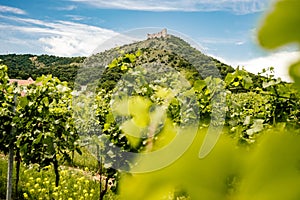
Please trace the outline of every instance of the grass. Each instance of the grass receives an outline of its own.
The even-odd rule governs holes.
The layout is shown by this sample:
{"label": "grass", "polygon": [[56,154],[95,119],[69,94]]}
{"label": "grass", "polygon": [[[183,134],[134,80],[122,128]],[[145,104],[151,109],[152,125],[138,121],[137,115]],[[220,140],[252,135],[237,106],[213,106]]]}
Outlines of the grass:
{"label": "grass", "polygon": [[[74,164],[84,169],[75,168],[68,166],[62,166],[59,168],[60,172],[60,183],[58,187],[55,187],[55,177],[52,165],[39,170],[38,165],[32,165],[27,167],[22,165],[20,171],[20,175],[19,190],[17,194],[13,190],[13,199],[25,199],[66,200],[78,200],[76,199],[87,200],[99,199],[99,181],[93,178],[95,174],[94,172],[97,161],[91,154],[89,157],[89,152],[83,149],[83,155],[74,155]],[[0,154],[0,199],[5,199],[6,189],[7,157]],[[117,199],[117,196],[109,190],[105,198],[107,200]]]}
{"label": "grass", "polygon": [[98,170],[98,163],[96,157],[90,153],[88,149],[85,147],[81,147],[82,155],[76,152],[74,152],[73,163],[69,166],[77,167],[81,169],[85,169],[87,171],[86,169],[88,168],[90,171],[97,172]]}
{"label": "grass", "polygon": [[7,173],[6,175],[7,171],[7,158],[3,155],[0,154],[0,199],[5,199],[6,195],[6,185]]}
{"label": "grass", "polygon": [[[73,166],[62,166],[59,168],[60,174],[60,183],[58,187],[55,187],[55,176],[52,166],[48,166],[40,170],[37,165],[33,165],[27,166],[21,165],[20,174],[19,190],[17,195],[13,188],[13,199],[28,199],[63,200],[90,200],[99,199],[99,180],[94,179],[97,169],[97,160],[86,148],[82,148],[82,156],[74,152]],[[6,197],[7,162],[8,158],[2,154],[0,154],[0,199],[5,199]],[[119,199],[118,195],[109,190],[105,196],[104,200],[115,200]],[[187,198],[171,192],[168,199],[177,200],[186,200]],[[13,182],[15,185],[15,176]],[[14,175],[16,174],[14,170]]]}

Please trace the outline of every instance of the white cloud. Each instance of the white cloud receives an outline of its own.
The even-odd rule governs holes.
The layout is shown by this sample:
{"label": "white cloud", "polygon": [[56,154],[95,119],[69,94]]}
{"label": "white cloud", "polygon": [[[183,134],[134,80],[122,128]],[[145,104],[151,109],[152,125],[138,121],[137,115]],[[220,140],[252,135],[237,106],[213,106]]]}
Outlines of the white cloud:
{"label": "white cloud", "polygon": [[235,44],[235,45],[240,46],[245,44],[245,41],[237,41]]}
{"label": "white cloud", "polygon": [[242,39],[234,38],[209,38],[205,37],[207,38],[198,38],[199,41],[201,41],[201,43],[208,44],[230,44],[241,45],[245,44],[245,41],[240,40]]}
{"label": "white cloud", "polygon": [[80,21],[88,19],[91,19],[88,17],[77,15],[64,15],[74,21]]}
{"label": "white cloud", "polygon": [[164,1],[158,2],[160,1],[150,0],[146,1],[144,0],[140,1],[132,0],[116,0],[112,1],[98,0],[70,0],[70,1],[86,3],[101,8],[113,8],[118,9],[135,10],[156,11],[162,11],[179,10],[177,6],[179,4],[175,1]]}
{"label": "white cloud", "polygon": [[246,61],[227,61],[223,59],[224,62],[233,66],[234,67],[240,66],[244,66],[246,70],[255,74],[262,71],[263,68],[274,67],[275,71],[275,77],[279,77],[283,80],[288,81],[292,81],[289,75],[289,74],[288,70],[290,65],[300,59],[300,52],[298,51],[291,51],[293,52],[285,51],[280,51],[282,52],[277,52],[264,57],[260,57]]}
{"label": "white cloud", "polygon": [[25,15],[26,13],[27,12],[23,10],[18,8],[6,6],[0,5],[0,14],[1,12],[4,13],[12,13],[14,14]]}
{"label": "white cloud", "polygon": [[[20,49],[20,46],[17,47],[15,43],[10,41],[15,41],[21,37],[25,37],[24,41],[32,42],[33,38],[37,44],[34,45],[41,47],[40,53],[52,54],[62,56],[75,56],[82,55],[87,56],[91,54],[99,45],[117,34],[116,32],[98,27],[84,24],[65,21],[46,22],[41,20],[8,16],[4,16],[0,15],[0,19],[3,18],[15,22],[10,24],[6,23],[0,24],[0,29],[7,31],[5,32],[0,32],[0,37],[6,38],[6,44],[11,46],[10,51],[15,47],[15,49]],[[19,43],[24,46],[24,53],[29,53],[25,51],[29,44]],[[1,49],[2,53],[3,53],[9,50]],[[8,37],[7,32],[11,33]],[[2,36],[1,34],[7,34]]]}
{"label": "white cloud", "polygon": [[77,9],[77,6],[73,5],[68,5],[70,6],[60,7],[56,8],[57,10],[66,11],[71,11]]}
{"label": "white cloud", "polygon": [[116,0],[112,1],[102,0],[69,0],[75,2],[80,2],[90,4],[97,7],[104,8],[112,8],[119,9],[136,10],[159,11],[203,11],[207,12],[212,11],[226,11],[233,12],[237,14],[246,14],[256,12],[260,12],[266,9],[267,5],[272,1],[270,0],[172,0]]}

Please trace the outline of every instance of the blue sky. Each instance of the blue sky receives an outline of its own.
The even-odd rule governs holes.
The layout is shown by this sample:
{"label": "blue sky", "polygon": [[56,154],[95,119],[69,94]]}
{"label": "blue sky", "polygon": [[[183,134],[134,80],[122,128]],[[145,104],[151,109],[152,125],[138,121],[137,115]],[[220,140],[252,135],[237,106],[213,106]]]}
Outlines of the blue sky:
{"label": "blue sky", "polygon": [[262,18],[274,0],[154,0],[48,0],[0,0],[0,37],[1,43],[0,54],[14,53],[51,54],[62,56],[88,56],[105,41],[119,33],[149,27],[157,27],[170,29],[182,33],[198,44],[203,52],[234,66],[243,65],[249,71],[256,72],[265,67],[274,66],[278,75],[288,80],[286,67],[290,61],[298,57],[298,52],[292,48],[286,48],[276,52],[268,53],[260,48],[256,41],[256,33]]}

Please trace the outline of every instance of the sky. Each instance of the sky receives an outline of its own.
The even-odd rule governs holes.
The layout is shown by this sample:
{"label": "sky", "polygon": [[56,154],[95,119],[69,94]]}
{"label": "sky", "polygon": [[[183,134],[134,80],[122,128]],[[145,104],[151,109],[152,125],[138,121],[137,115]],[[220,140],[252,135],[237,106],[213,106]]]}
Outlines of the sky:
{"label": "sky", "polygon": [[270,66],[275,67],[276,76],[289,80],[287,66],[299,57],[299,51],[293,46],[283,48],[273,52],[268,52],[260,47],[256,38],[257,32],[266,13],[272,8],[273,0],[142,0],[25,0],[0,0],[0,54],[8,54],[12,53],[21,54],[48,54],[60,56],[88,56],[112,38],[119,34],[134,33],[140,30],[150,30],[149,27],[166,28],[172,32],[181,34],[193,41],[203,53],[207,54],[235,67],[244,66],[246,70],[256,73]]}

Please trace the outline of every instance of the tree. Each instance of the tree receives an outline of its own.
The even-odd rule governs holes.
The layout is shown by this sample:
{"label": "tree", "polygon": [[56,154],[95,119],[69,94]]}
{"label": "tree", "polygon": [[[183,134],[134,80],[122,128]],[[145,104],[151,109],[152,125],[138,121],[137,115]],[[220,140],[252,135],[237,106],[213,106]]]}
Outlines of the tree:
{"label": "tree", "polygon": [[71,98],[71,89],[67,87],[67,82],[61,82],[58,78],[54,78],[50,75],[48,76],[43,76],[36,80],[36,84],[32,84],[27,87],[26,94],[25,96],[18,99],[18,104],[16,112],[16,116],[13,121],[15,125],[15,130],[17,134],[15,143],[19,158],[18,161],[22,160],[26,164],[38,163],[40,167],[44,167],[53,164],[56,177],[56,187],[59,183],[59,176],[58,167],[60,161],[70,160],[69,152],[76,150],[80,153],[79,147],[76,143],[79,137],[74,126],[74,121],[72,117]]}

